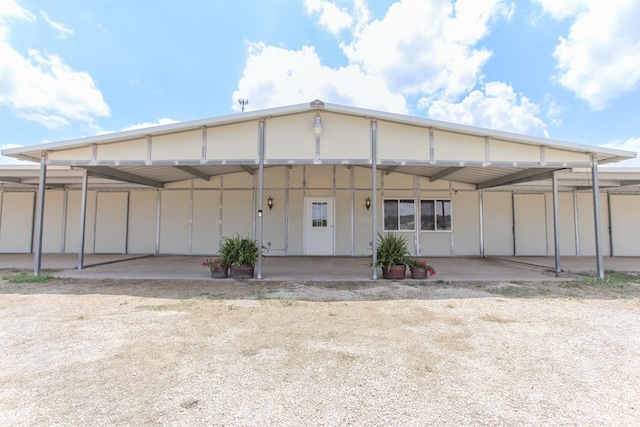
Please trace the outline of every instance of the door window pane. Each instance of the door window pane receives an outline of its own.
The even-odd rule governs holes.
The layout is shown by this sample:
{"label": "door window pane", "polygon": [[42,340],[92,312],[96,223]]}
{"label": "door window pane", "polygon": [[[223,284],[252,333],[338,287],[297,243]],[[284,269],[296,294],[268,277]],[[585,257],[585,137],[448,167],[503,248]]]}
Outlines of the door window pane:
{"label": "door window pane", "polygon": [[327,202],[312,202],[312,227],[327,227]]}

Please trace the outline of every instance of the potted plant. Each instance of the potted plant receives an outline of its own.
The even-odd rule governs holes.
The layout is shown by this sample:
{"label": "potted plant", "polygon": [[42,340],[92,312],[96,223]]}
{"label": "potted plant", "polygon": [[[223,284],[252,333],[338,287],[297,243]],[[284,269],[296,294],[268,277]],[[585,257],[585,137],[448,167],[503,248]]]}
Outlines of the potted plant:
{"label": "potted plant", "polygon": [[426,261],[415,259],[411,259],[409,263],[410,273],[412,279],[426,279],[430,275],[435,275],[435,271],[432,266],[426,263]]}
{"label": "potted plant", "polygon": [[223,262],[220,257],[211,259],[209,258],[202,263],[202,266],[210,267],[211,277],[214,278],[224,278],[228,277],[228,265]]}
{"label": "potted plant", "polygon": [[233,277],[252,278],[254,273],[254,268],[260,254],[260,249],[257,242],[246,237],[242,237],[238,234],[232,237],[223,237],[223,242],[219,251],[224,264],[229,266],[230,276]]}
{"label": "potted plant", "polygon": [[404,279],[406,272],[406,267],[409,261],[408,257],[409,255],[408,244],[405,236],[400,235],[394,232],[390,232],[385,235],[378,233],[378,239],[376,249],[376,267],[382,267],[383,279]]}

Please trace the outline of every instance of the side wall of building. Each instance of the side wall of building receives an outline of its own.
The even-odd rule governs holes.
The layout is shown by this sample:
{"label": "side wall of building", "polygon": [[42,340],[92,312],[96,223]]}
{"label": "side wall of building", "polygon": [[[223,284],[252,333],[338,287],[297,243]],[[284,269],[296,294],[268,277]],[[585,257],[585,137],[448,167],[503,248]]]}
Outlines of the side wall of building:
{"label": "side wall of building", "polygon": [[[170,184],[161,190],[121,188],[89,191],[87,195],[85,253],[145,253],[211,255],[216,254],[224,236],[241,235],[256,237],[257,177],[246,172],[214,177],[209,181],[197,179]],[[484,190],[479,192],[468,185],[442,180],[431,182],[425,178],[403,174],[378,172],[377,215],[379,232],[385,229],[385,200],[413,209],[413,214],[398,232],[407,237],[412,254],[427,256],[471,256],[492,255],[545,256],[554,254],[553,199],[550,192]],[[371,169],[338,165],[265,167],[263,227],[263,241],[272,256],[307,255],[310,247],[304,225],[310,222],[304,206],[315,200],[331,201],[333,254],[340,256],[366,256],[371,255],[373,208],[367,209],[365,201],[371,197]],[[635,217],[640,210],[640,194],[605,193],[600,193],[603,255],[640,256],[640,228]],[[81,190],[47,189],[45,200],[43,251],[47,253],[77,253],[80,243]],[[0,192],[0,253],[31,253],[33,248],[37,192],[32,190]],[[561,256],[595,255],[592,193],[585,191],[559,193],[560,246]],[[422,230],[421,203],[450,202],[450,229]],[[273,199],[273,208],[266,207],[268,198]]]}

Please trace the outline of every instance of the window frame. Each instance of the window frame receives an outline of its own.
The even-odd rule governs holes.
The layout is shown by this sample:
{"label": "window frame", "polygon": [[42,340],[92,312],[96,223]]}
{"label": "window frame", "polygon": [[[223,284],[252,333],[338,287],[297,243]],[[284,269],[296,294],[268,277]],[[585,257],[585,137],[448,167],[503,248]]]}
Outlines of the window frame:
{"label": "window frame", "polygon": [[[420,227],[420,232],[453,232],[453,204],[451,198],[421,198],[419,205]],[[434,212],[434,229],[422,229],[422,202],[428,202],[433,202]],[[449,206],[450,216],[450,224],[449,229],[438,228],[438,214],[437,210],[438,202],[448,202]]]}
{"label": "window frame", "polygon": [[[416,206],[415,199],[407,198],[384,198],[382,205],[382,228],[384,232],[415,232],[417,223],[416,218]],[[413,227],[409,229],[401,229],[401,223],[400,206],[402,201],[406,202],[410,202],[413,206]],[[386,216],[386,202],[395,200],[396,204],[397,228],[391,229],[386,228],[387,221]]]}

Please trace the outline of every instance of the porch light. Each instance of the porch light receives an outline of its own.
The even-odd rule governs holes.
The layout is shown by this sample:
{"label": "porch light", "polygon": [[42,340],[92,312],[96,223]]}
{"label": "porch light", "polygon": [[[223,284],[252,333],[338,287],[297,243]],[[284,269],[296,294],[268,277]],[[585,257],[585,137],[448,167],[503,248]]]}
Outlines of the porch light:
{"label": "porch light", "polygon": [[269,210],[272,210],[274,204],[273,199],[270,195],[267,200],[267,204],[269,208]]}
{"label": "porch light", "polygon": [[318,112],[316,114],[313,126],[313,130],[314,134],[318,137],[320,136],[323,130],[323,127],[321,119],[321,118]]}
{"label": "porch light", "polygon": [[365,206],[368,212],[369,208],[370,210],[371,205],[371,201],[370,197],[367,197],[365,201]]}

